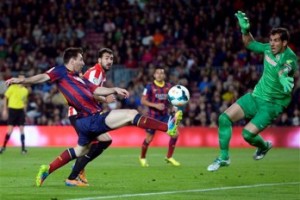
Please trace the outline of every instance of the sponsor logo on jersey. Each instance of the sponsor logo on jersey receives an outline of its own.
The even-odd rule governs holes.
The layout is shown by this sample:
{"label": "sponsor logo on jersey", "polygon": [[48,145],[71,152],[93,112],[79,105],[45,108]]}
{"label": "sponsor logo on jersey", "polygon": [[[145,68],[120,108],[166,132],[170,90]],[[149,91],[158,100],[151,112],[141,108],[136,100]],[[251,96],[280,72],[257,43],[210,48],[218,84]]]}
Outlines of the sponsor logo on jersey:
{"label": "sponsor logo on jersey", "polygon": [[267,55],[265,55],[265,60],[271,65],[275,67],[277,64],[277,63],[273,60]]}
{"label": "sponsor logo on jersey", "polygon": [[155,94],[155,97],[160,100],[166,100],[167,98],[167,94]]}

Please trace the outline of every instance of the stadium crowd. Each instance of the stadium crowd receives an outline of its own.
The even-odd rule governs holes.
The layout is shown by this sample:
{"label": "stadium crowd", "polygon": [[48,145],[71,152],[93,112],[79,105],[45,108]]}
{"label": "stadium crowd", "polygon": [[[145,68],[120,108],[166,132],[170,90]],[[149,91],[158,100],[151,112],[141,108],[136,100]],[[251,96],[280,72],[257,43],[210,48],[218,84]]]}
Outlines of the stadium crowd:
{"label": "stadium crowd", "polygon": [[[85,51],[85,60],[86,66],[93,66],[97,60],[97,53],[99,48],[106,47],[113,49],[116,63],[128,70],[134,71],[134,75],[127,82],[107,81],[106,86],[120,86],[128,89],[132,96],[126,100],[121,100],[103,107],[110,109],[125,107],[136,108],[145,113],[145,108],[141,106],[140,100],[145,84],[153,79],[152,75],[155,66],[162,66],[166,69],[169,81],[187,86],[191,94],[191,100],[186,108],[183,124],[187,126],[205,126],[216,127],[218,115],[222,112],[240,96],[254,87],[260,76],[262,69],[262,56],[251,53],[245,49],[240,38],[241,34],[233,14],[238,10],[246,11],[251,20],[251,32],[257,40],[267,42],[269,30],[273,27],[283,26],[289,29],[291,36],[290,47],[300,56],[300,2],[296,0],[261,1],[223,0],[171,0],[167,3],[163,0],[131,0],[125,1],[105,0],[5,0],[0,2],[0,94],[3,98],[4,89],[3,81],[24,71],[29,76],[43,72],[53,66],[62,64],[62,53],[65,48],[72,46],[82,47]],[[65,125],[69,124],[65,102],[55,85],[44,84],[31,86],[27,112],[27,124],[50,125]],[[300,126],[300,80],[298,71],[296,77],[292,103],[288,108],[274,124],[278,126]],[[4,120],[0,117],[0,123],[5,124]],[[111,70],[118,71],[119,67]]]}

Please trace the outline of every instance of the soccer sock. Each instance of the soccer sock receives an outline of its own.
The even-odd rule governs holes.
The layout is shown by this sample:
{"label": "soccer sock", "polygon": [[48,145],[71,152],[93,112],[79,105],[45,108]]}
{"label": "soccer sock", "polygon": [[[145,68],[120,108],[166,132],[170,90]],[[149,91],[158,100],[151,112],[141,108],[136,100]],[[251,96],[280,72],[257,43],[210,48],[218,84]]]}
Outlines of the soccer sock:
{"label": "soccer sock", "polygon": [[85,155],[78,158],[77,159],[71,173],[68,178],[68,179],[72,180],[76,179],[81,170],[83,170],[88,163],[100,155],[106,149],[111,145],[112,141],[113,140],[108,140],[110,141],[100,141],[96,143],[93,143],[88,153]]}
{"label": "soccer sock", "polygon": [[243,129],[242,134],[244,138],[250,145],[260,148],[264,149],[268,148],[267,144],[266,143],[260,135],[258,134],[251,133],[251,132],[245,129]]}
{"label": "soccer sock", "polygon": [[149,146],[149,143],[145,140],[147,139],[145,139],[142,145],[141,152],[141,158],[145,158],[146,156],[147,151]]}
{"label": "soccer sock", "polygon": [[72,180],[76,179],[81,170],[85,168],[85,167],[91,160],[91,159],[88,155],[84,155],[77,159],[71,173],[68,178],[68,179]]}
{"label": "soccer sock", "polygon": [[230,119],[227,114],[223,113],[222,113],[219,118],[218,120],[219,124],[218,132],[219,136],[220,154],[221,154],[220,157],[221,159],[226,160],[229,158],[229,143],[231,138],[232,132],[232,123]]}
{"label": "soccer sock", "polygon": [[168,150],[167,157],[168,158],[172,157],[173,153],[174,153],[175,147],[177,140],[177,138],[171,138],[170,137]]}
{"label": "soccer sock", "polygon": [[22,150],[25,150],[25,137],[24,133],[21,133],[20,137],[22,148]]}
{"label": "soccer sock", "polygon": [[5,137],[4,143],[3,144],[3,148],[6,148],[7,142],[8,142],[10,138],[10,134],[7,133]]}
{"label": "soccer sock", "polygon": [[149,117],[143,116],[141,114],[137,114],[134,119],[132,123],[132,124],[141,128],[148,129],[152,129],[159,130],[165,132],[168,130],[168,125],[165,123],[154,119]]}
{"label": "soccer sock", "polygon": [[49,174],[53,172],[59,168],[63,166],[69,162],[70,161],[76,158],[76,156],[74,148],[70,148],[66,150],[59,155],[54,161],[50,163]]}
{"label": "soccer sock", "polygon": [[108,140],[110,141],[98,141],[97,143],[93,143],[88,153],[87,154],[88,157],[90,157],[90,161],[91,161],[97,157],[101,154],[102,154],[102,152],[110,146],[112,142],[112,140]]}

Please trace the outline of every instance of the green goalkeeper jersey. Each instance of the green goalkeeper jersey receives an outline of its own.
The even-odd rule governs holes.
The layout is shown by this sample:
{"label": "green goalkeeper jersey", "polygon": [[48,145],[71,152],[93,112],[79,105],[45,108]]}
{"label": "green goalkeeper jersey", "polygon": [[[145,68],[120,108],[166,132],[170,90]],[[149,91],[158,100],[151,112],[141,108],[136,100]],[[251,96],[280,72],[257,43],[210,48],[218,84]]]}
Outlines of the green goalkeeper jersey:
{"label": "green goalkeeper jersey", "polygon": [[262,43],[255,41],[251,41],[247,47],[250,50],[255,52],[264,54],[264,61],[263,65],[264,65],[263,73],[259,81],[254,88],[253,95],[264,100],[278,104],[287,107],[291,100],[291,96],[292,92],[284,92],[283,86],[281,84],[279,80],[279,71],[283,70],[288,72],[288,76],[293,77],[295,72],[297,68],[297,57],[293,51],[288,47],[287,47],[285,51],[274,56],[271,51],[270,44],[268,43]]}

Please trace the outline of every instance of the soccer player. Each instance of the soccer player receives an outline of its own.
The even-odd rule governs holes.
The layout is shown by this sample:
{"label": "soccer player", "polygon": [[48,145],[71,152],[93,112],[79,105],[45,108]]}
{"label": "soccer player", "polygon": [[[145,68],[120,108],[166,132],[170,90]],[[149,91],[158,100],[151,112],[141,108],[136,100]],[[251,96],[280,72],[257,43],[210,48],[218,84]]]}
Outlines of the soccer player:
{"label": "soccer player", "polygon": [[[89,152],[85,155],[78,158],[77,159],[69,178],[66,181],[66,185],[70,186],[74,186],[77,182],[73,184],[74,176],[77,174],[79,169],[79,174],[78,179],[87,184],[88,183],[85,172],[84,168],[80,171],[81,166],[85,165],[100,155],[106,149],[111,145],[112,139],[109,133],[104,133],[99,136],[99,141],[97,140],[93,141],[90,148]],[[102,87],[104,82],[106,81],[106,72],[109,71],[113,64],[113,51],[108,48],[101,48],[98,53],[98,62],[94,66],[87,70],[83,76],[91,82],[97,86]],[[70,106],[68,111],[68,115],[72,126],[76,129],[76,124],[75,126],[76,120],[77,112],[74,107]],[[110,103],[115,101],[116,99],[114,95],[110,95],[106,97],[100,96],[94,96],[95,99],[101,103]]]}
{"label": "soccer player", "polygon": [[241,29],[243,42],[246,48],[257,53],[264,54],[264,70],[262,76],[252,92],[248,93],[241,97],[223,113],[219,117],[219,127],[218,131],[219,135],[220,155],[207,169],[209,171],[215,171],[224,166],[228,166],[230,164],[229,153],[229,144],[232,132],[232,123],[244,118],[248,118],[250,120],[243,129],[242,134],[246,142],[257,148],[253,156],[254,160],[259,160],[263,158],[272,147],[272,143],[269,141],[264,141],[259,133],[272,123],[272,121],[278,117],[289,104],[291,100],[291,96],[294,83],[293,77],[297,69],[297,58],[294,52],[288,47],[289,37],[289,33],[287,29],[283,28],[273,28],[270,33],[269,38],[269,43],[262,43],[255,41],[249,30],[250,26],[249,20],[243,12],[239,11],[234,15],[237,17],[239,25]]}
{"label": "soccer player", "polygon": [[[154,82],[148,84],[144,90],[143,95],[141,99],[141,103],[149,108],[148,111],[148,116],[152,117],[160,121],[164,122],[168,122],[170,116],[168,113],[169,107],[169,103],[167,99],[167,94],[169,90],[172,86],[170,83],[165,82],[166,75],[165,74],[165,70],[161,67],[156,67],[154,73]],[[151,129],[146,129],[146,137],[143,142],[142,146],[139,160],[142,167],[148,167],[149,165],[146,159],[146,156],[148,148],[155,135],[155,130]],[[178,134],[170,137],[168,151],[165,160],[168,163],[170,163],[175,166],[179,166],[181,164],[173,158],[173,153],[175,149],[176,141],[177,143]]]}
{"label": "soccer player", "polygon": [[[4,95],[4,105],[3,112],[2,114],[4,119],[8,119],[8,130],[6,134],[2,148],[0,148],[0,154],[1,154],[5,151],[7,143],[8,142],[13,131],[14,126],[19,126],[20,132],[20,138],[22,147],[21,149],[21,153],[26,155],[27,151],[25,148],[25,136],[24,132],[25,116],[25,112],[27,104],[29,92],[27,88],[22,84],[17,84],[15,85],[11,85],[6,91]],[[22,79],[25,76],[20,74],[18,77]]]}
{"label": "soccer player", "polygon": [[[81,71],[84,65],[83,56],[83,52],[81,48],[76,48],[72,47],[65,50],[63,55],[64,65],[52,68],[45,73],[40,74],[26,78],[11,78],[6,81],[6,85],[23,83],[32,84],[42,83],[49,80],[53,83],[56,83],[60,91],[66,99],[69,105],[74,107],[78,111],[76,122],[76,129],[79,133],[78,138],[78,143],[76,147],[70,148],[64,151],[52,162],[48,165],[42,165],[40,168],[36,178],[36,185],[40,187],[49,174],[76,158],[85,155],[89,150],[89,145],[95,137],[99,140],[99,136],[107,131],[116,129],[131,124],[143,128],[148,128],[155,129],[166,132],[170,135],[176,135],[178,124],[182,118],[182,112],[178,111],[173,118],[168,121],[168,124],[161,122],[149,117],[143,116],[133,109],[118,109],[106,112],[102,112],[101,108],[98,104],[93,95],[104,96],[115,94],[127,98],[129,94],[127,90],[115,87],[113,88],[99,87],[90,82],[86,78],[82,78],[78,75]],[[73,184],[77,181],[76,186],[88,186],[88,185],[79,180],[74,180]]]}

